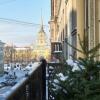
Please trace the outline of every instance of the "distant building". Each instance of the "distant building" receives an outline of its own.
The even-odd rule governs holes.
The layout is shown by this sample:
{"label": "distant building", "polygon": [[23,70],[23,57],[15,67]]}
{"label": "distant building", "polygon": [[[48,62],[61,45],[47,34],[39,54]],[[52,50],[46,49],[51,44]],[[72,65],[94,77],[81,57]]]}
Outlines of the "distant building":
{"label": "distant building", "polygon": [[15,47],[15,51],[14,60],[16,62],[18,62],[26,64],[30,62],[31,62],[32,58],[32,49],[29,47]]}
{"label": "distant building", "polygon": [[26,63],[26,64],[30,62],[31,62],[31,55],[32,51],[30,46],[24,47],[17,47],[13,45],[10,45],[6,44],[4,48],[4,63],[8,64],[11,63]]}
{"label": "distant building", "polygon": [[43,27],[43,21],[42,21],[40,29],[38,33],[36,44],[34,47],[33,52],[33,57],[37,59],[41,57],[42,56],[47,59],[49,59],[50,55],[50,47],[48,46],[46,34]]}
{"label": "distant building", "polygon": [[4,43],[0,41],[0,75],[4,73]]}
{"label": "distant building", "polygon": [[13,55],[15,51],[15,50],[12,44],[5,44],[4,49],[4,63],[7,64],[11,63],[13,59]]}

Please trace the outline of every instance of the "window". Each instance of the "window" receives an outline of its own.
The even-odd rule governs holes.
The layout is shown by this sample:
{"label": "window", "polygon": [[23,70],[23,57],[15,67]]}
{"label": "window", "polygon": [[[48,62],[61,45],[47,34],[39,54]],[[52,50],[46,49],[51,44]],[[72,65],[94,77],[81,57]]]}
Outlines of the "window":
{"label": "window", "polygon": [[[72,33],[72,44],[75,48],[77,44],[77,39],[76,28]],[[72,55],[75,59],[76,57],[76,50],[72,48]]]}

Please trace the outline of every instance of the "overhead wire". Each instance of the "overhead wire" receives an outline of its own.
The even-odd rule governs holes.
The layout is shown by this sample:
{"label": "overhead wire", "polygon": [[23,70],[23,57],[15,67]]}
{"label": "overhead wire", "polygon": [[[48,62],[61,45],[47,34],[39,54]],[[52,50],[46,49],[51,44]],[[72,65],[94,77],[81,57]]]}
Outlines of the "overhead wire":
{"label": "overhead wire", "polygon": [[[17,24],[26,25],[27,27],[27,25],[32,27],[35,26],[40,26],[42,24],[38,24],[29,22],[21,21],[13,19],[1,18],[0,17],[0,21],[6,22],[9,23],[13,23]],[[42,25],[45,27],[50,27],[47,25]]]}
{"label": "overhead wire", "polygon": [[9,3],[17,1],[18,0],[6,0],[8,1],[4,1],[0,3],[0,5],[8,4]]}
{"label": "overhead wire", "polygon": [[[39,24],[28,22],[21,21],[14,19],[1,18],[0,17],[0,21],[3,21],[8,23],[12,23],[24,25],[30,26],[34,27],[32,26],[40,26],[42,24]],[[18,1],[16,0],[6,0],[8,1],[1,2],[0,5],[6,4],[11,2]],[[45,27],[50,27],[47,25],[42,25]]]}

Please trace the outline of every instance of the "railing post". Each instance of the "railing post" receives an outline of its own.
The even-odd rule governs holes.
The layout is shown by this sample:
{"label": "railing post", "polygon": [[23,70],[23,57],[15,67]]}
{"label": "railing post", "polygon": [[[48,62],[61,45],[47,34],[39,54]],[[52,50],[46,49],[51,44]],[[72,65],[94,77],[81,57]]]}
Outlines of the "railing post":
{"label": "railing post", "polygon": [[42,88],[41,90],[42,86],[41,83],[42,85],[42,70],[41,65],[34,73],[32,76],[31,78],[30,76],[29,88],[30,86],[30,99],[28,100],[34,100],[32,99],[37,100],[42,100]]}
{"label": "railing post", "polygon": [[42,70],[42,100],[46,100],[46,69],[47,63],[45,59],[43,57],[40,61],[43,63],[41,64]]}
{"label": "railing post", "polygon": [[56,74],[60,72],[62,72],[60,71],[64,68],[62,68],[63,64],[61,63],[48,63],[48,64],[47,68],[48,67],[47,71],[48,69],[48,100],[54,100],[53,95],[54,95],[51,90],[52,80],[54,80]]}

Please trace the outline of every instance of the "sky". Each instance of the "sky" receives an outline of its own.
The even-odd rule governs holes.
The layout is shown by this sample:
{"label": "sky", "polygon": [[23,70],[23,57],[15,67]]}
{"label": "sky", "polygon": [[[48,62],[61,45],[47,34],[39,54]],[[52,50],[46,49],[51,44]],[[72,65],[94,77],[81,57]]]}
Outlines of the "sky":
{"label": "sky", "polygon": [[[44,27],[45,33],[46,31],[47,36],[50,36],[49,29],[49,25],[48,23],[50,19],[50,0],[0,0],[0,40],[5,43],[17,45],[15,46],[24,46],[32,44],[36,44],[35,43],[37,36],[37,34],[40,28],[40,25],[37,24],[41,24],[41,11],[42,13]],[[17,22],[14,20],[20,21],[22,22]],[[9,21],[9,19],[10,19],[12,20]],[[4,20],[5,19],[6,19],[8,20]]]}

